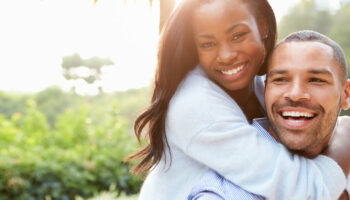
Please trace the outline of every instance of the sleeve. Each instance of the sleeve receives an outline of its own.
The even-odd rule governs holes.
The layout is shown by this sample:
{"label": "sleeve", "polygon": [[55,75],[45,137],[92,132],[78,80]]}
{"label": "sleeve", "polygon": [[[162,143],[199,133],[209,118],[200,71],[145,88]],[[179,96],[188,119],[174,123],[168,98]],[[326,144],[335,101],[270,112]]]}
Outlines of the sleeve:
{"label": "sleeve", "polygon": [[225,200],[225,199],[221,197],[214,193],[207,191],[202,191],[196,194],[194,194],[194,196],[189,197],[188,200]]}
{"label": "sleeve", "polygon": [[224,200],[264,200],[264,198],[251,193],[243,189],[231,182],[227,180],[220,175],[215,172],[216,171],[209,170],[201,179],[198,184],[193,187],[189,196],[188,195],[188,200],[199,199],[203,199]]}
{"label": "sleeve", "polygon": [[349,195],[349,200],[350,200],[350,177],[349,175],[347,181],[347,185],[346,189]]}
{"label": "sleeve", "polygon": [[166,124],[166,128],[168,140],[172,142],[186,154],[193,159],[216,171],[230,181],[250,192],[271,199],[321,199],[325,200],[338,198],[344,189],[346,184],[345,174],[333,159],[321,155],[312,160],[292,154],[281,144],[276,144],[259,135],[256,129],[249,124],[237,104],[223,92],[216,89],[207,88],[205,92],[198,88],[192,88],[190,92],[183,94],[176,94],[169,107]]}

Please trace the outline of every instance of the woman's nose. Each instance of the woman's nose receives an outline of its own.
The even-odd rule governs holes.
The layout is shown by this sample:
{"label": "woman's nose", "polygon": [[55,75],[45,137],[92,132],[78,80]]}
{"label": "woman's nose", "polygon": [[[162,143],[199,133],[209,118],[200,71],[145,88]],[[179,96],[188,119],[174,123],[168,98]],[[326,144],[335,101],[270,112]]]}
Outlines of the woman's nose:
{"label": "woman's nose", "polygon": [[230,45],[224,44],[220,46],[219,51],[217,56],[217,60],[219,63],[226,64],[231,64],[233,60],[237,57],[237,51],[229,46]]}

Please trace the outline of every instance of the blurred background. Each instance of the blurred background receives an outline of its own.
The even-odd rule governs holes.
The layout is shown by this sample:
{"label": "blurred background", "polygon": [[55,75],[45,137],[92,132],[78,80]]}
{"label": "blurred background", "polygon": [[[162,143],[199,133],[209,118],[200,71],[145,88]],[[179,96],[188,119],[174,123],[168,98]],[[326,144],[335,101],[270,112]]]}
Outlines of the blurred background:
{"label": "blurred background", "polygon": [[[85,199],[136,199],[143,177],[132,176],[129,172],[132,164],[122,163],[124,157],[137,150],[138,145],[133,133],[133,123],[136,117],[149,103],[152,90],[152,81],[156,64],[157,44],[159,37],[159,30],[171,11],[181,0],[9,0],[0,2],[0,175],[0,199],[46,199],[78,200]],[[268,0],[276,13],[280,39],[296,30],[311,29],[328,35],[342,46],[349,62],[350,58],[350,0]],[[350,115],[349,110],[341,115]]]}

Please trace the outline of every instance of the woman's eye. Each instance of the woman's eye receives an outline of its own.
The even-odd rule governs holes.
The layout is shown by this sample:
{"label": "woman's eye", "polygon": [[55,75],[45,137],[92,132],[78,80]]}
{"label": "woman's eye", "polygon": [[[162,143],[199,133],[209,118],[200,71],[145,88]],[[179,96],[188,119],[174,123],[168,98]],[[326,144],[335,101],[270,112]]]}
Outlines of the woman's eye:
{"label": "woman's eye", "polygon": [[285,78],[276,78],[271,81],[273,82],[278,82],[276,83],[281,82],[285,82],[288,80]]}
{"label": "woman's eye", "polygon": [[233,42],[234,41],[238,40],[248,33],[244,32],[241,32],[243,33],[234,34],[232,38]]}
{"label": "woman's eye", "polygon": [[208,42],[200,44],[200,48],[209,48],[214,46],[216,45],[212,42]]}

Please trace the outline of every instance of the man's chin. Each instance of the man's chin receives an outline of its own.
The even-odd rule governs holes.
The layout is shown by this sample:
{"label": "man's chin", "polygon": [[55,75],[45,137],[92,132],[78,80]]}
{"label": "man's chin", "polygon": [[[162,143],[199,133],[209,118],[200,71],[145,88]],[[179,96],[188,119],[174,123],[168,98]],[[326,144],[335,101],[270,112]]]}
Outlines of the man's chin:
{"label": "man's chin", "polygon": [[281,143],[289,149],[292,150],[296,151],[300,151],[305,149],[309,146],[310,146],[309,138],[308,138],[304,135],[301,133],[297,134],[299,135],[291,134],[284,135],[279,137],[281,141]]}

